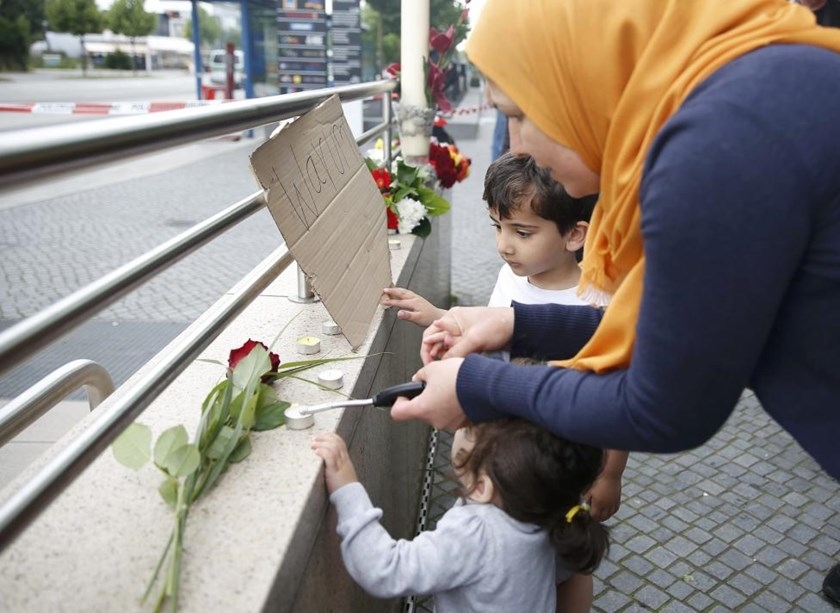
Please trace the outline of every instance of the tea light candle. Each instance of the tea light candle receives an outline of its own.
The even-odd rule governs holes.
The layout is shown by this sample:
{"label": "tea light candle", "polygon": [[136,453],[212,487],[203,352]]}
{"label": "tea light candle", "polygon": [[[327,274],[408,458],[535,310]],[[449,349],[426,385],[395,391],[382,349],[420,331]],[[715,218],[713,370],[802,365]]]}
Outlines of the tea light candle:
{"label": "tea light candle", "polygon": [[313,336],[304,336],[297,339],[296,344],[297,353],[306,355],[313,354],[320,352],[320,338]]}
{"label": "tea light candle", "polygon": [[301,414],[301,405],[293,404],[284,411],[285,421],[286,427],[291,430],[303,430],[312,427],[314,424],[314,416],[310,414]]}
{"label": "tea light candle", "polygon": [[401,248],[401,244],[400,239],[388,239],[389,249],[392,250],[400,250]]}
{"label": "tea light candle", "polygon": [[331,369],[320,372],[318,376],[318,382],[325,387],[334,390],[340,389],[343,385],[343,372],[337,369]]}
{"label": "tea light candle", "polygon": [[341,333],[341,328],[337,323],[332,320],[327,320],[322,323],[322,333],[329,335],[337,335]]}

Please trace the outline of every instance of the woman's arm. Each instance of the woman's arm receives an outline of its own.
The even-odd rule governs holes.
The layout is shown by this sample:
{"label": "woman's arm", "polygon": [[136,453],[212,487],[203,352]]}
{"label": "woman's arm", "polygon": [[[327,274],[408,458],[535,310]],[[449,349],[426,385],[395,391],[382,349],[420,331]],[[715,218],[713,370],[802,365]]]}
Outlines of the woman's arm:
{"label": "woman's arm", "polygon": [[[500,364],[473,354],[465,359],[457,375],[457,398],[469,418],[476,421],[512,415],[525,417],[571,439],[614,449],[672,452],[702,444],[724,423],[746,385],[772,330],[775,318],[807,243],[809,232],[809,193],[790,158],[791,144],[748,103],[704,104],[702,100],[687,105],[666,125],[651,152],[641,194],[646,262],[644,288],[631,367],[602,375],[556,368]],[[532,307],[515,307],[516,336],[547,340],[554,329],[524,317]]]}

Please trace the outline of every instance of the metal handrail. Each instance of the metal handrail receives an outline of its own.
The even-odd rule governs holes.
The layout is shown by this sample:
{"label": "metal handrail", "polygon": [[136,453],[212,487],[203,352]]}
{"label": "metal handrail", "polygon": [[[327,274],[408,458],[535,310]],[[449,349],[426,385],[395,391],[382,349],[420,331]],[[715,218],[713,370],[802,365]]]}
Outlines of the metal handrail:
{"label": "metal handrail", "polygon": [[183,258],[264,207],[266,203],[263,191],[251,195],[95,281],[65,297],[43,310],[0,333],[0,374],[22,362],[76,327],[174,263]]}
{"label": "metal handrail", "polygon": [[[379,82],[270,98],[268,104],[230,103],[212,110],[215,117],[188,117],[184,111],[172,111],[164,121],[152,122],[142,118],[96,122],[100,129],[87,124],[83,133],[74,130],[64,133],[55,147],[55,129],[15,131],[14,138],[0,142],[0,187],[24,182],[36,176],[51,176],[97,164],[105,157],[110,161],[138,155],[151,148],[149,139],[154,140],[155,149],[295,116],[329,95],[338,94],[342,100],[355,100],[394,89],[393,81]],[[120,397],[30,479],[0,507],[0,552],[7,546],[195,359],[241,311],[294,260],[283,245],[257,266],[237,287],[229,300],[220,300],[202,317],[203,325],[176,339],[167,355],[128,389],[120,388]],[[0,372],[16,365],[155,274],[265,206],[263,191],[252,195],[10,329],[0,335]],[[383,96],[383,123],[376,127],[385,132],[386,163],[391,162],[391,115],[390,96]],[[116,131],[116,123],[141,143],[135,144]],[[356,139],[360,145],[376,135],[371,129]],[[157,130],[163,127],[170,131],[164,138]],[[240,115],[248,113],[247,123]],[[20,155],[19,164],[11,158]],[[193,137],[183,136],[192,130]],[[63,158],[76,155],[73,161]],[[173,115],[180,114],[180,123]]]}
{"label": "metal handrail", "polygon": [[182,109],[129,117],[114,117],[98,121],[62,125],[59,131],[54,126],[26,129],[7,133],[0,143],[0,188],[20,185],[43,177],[47,174],[54,176],[208,138],[248,129],[297,116],[331,95],[338,95],[341,101],[355,101],[392,91],[395,87],[395,81],[385,80],[318,90],[229,102],[213,106]]}
{"label": "metal handrail", "polygon": [[105,448],[215,339],[222,330],[260,294],[293,260],[286,247],[282,245],[259,264],[243,281],[228,302],[220,301],[204,314],[204,325],[177,339],[177,344],[169,353],[118,399],[99,415],[78,437],[74,439],[6,501],[0,509],[0,551],[10,544]]}
{"label": "metal handrail", "polygon": [[53,408],[56,404],[81,387],[85,388],[88,394],[88,402],[91,410],[95,408],[114,391],[114,384],[106,369],[94,361],[83,359],[79,359],[68,363],[54,371],[1,408],[0,409],[0,448],[9,441]]}

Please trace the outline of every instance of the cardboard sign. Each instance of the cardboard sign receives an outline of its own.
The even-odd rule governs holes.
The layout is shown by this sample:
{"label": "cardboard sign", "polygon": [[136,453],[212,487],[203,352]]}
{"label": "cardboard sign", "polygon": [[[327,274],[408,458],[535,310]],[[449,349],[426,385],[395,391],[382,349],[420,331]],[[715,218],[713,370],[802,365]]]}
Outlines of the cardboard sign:
{"label": "cardboard sign", "polygon": [[314,289],[354,349],[364,342],[383,289],[392,284],[384,203],[360,153],[337,96],[333,96],[285,127],[250,155],[252,169],[266,193],[269,210],[277,225],[290,252],[310,279]]}

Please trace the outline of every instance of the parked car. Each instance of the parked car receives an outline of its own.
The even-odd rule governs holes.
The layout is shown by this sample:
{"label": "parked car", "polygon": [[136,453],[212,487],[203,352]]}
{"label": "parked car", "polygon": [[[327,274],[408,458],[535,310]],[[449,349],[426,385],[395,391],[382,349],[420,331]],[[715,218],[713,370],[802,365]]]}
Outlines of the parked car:
{"label": "parked car", "polygon": [[[208,65],[210,74],[210,81],[214,84],[224,85],[227,81],[226,74],[226,51],[223,49],[215,49],[210,52]],[[234,84],[235,88],[242,88],[244,81],[244,53],[240,50],[234,50]]]}

